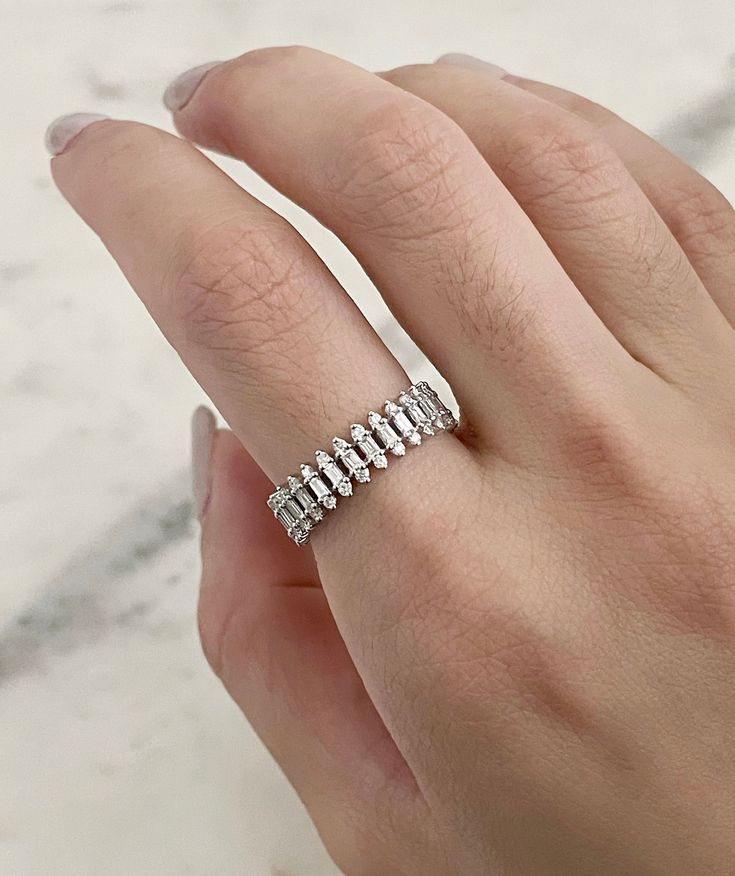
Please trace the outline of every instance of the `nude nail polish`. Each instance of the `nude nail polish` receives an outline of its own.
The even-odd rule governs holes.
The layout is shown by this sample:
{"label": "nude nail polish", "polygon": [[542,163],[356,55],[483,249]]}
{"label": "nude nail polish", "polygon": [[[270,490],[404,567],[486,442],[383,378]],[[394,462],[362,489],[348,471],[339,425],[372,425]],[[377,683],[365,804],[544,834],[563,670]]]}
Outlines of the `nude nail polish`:
{"label": "nude nail polish", "polygon": [[186,71],[174,79],[164,92],[163,101],[166,108],[173,112],[183,109],[190,100],[205,77],[211,71],[222,64],[218,61],[197,66]]}
{"label": "nude nail polish", "polygon": [[501,67],[492,63],[485,61],[470,55],[459,53],[450,53],[444,55],[437,59],[435,63],[458,66],[486,73],[497,78],[502,78],[508,74],[508,71]]}
{"label": "nude nail polish", "polygon": [[110,119],[106,115],[87,113],[76,113],[59,117],[48,126],[45,136],[45,144],[51,156],[57,156],[65,152],[80,133],[94,123]]}
{"label": "nude nail polish", "polygon": [[199,406],[194,412],[191,423],[191,460],[192,494],[197,517],[201,520],[206,510],[211,492],[211,458],[216,426],[216,421],[214,415],[210,409],[204,406]]}

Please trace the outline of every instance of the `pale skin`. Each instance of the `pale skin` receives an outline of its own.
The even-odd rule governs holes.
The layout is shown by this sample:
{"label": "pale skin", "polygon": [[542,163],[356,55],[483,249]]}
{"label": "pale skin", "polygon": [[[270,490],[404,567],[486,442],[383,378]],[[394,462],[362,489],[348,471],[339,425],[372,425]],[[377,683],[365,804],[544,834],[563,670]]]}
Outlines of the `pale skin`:
{"label": "pale skin", "polygon": [[[196,475],[202,527],[201,635],[208,660],[299,793],[335,862],[349,876],[565,876],[569,875],[732,876],[735,866],[735,214],[723,196],[693,170],[606,109],[551,86],[460,63],[407,67],[378,75],[310,49],[289,48],[255,51],[211,69],[173,115],[181,138],[132,122],[96,120],[57,148],[52,173],[63,194],[104,241],[159,326],[231,427],[215,430],[209,414],[196,415]],[[236,185],[192,144],[237,156],[336,233],[360,261],[399,320],[451,384],[461,409],[460,429],[433,439],[378,476],[316,528],[309,548],[292,545],[264,503],[269,491],[315,451],[411,382],[326,267],[292,227]]]}

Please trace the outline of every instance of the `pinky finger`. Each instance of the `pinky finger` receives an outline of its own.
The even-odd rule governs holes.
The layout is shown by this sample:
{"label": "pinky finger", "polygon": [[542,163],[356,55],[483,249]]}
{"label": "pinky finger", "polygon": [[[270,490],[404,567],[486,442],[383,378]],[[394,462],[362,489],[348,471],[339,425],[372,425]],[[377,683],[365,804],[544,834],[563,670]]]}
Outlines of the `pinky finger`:
{"label": "pinky finger", "polygon": [[630,173],[677,240],[704,285],[730,323],[735,325],[735,296],[732,279],[735,274],[735,211],[725,196],[697,171],[640,130],[610,110],[587,98],[554,85],[510,74],[484,62],[464,56],[452,55],[439,60],[444,62],[484,69],[494,76],[501,75],[505,81],[573,113],[596,128],[600,134],[618,154]]}

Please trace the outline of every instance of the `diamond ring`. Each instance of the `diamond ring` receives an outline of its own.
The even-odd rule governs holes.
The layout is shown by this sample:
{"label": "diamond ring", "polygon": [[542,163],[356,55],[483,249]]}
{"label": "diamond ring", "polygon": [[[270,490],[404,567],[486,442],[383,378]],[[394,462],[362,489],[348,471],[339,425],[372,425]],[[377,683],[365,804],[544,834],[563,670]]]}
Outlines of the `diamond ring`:
{"label": "diamond ring", "polygon": [[350,430],[351,442],[337,436],[332,440],[333,455],[318,449],[315,454],[315,466],[307,464],[300,465],[300,477],[292,475],[269,496],[267,504],[292,539],[299,545],[307,544],[312,529],[337,505],[338,498],[353,495],[353,482],[366,483],[371,480],[371,468],[387,469],[389,455],[400,457],[405,455],[407,447],[420,445],[424,436],[455,429],[459,425],[450,410],[443,404],[434,390],[425,382],[419,382],[400,394],[397,401],[386,400],[382,414],[371,410],[367,416],[367,424],[353,424]]}

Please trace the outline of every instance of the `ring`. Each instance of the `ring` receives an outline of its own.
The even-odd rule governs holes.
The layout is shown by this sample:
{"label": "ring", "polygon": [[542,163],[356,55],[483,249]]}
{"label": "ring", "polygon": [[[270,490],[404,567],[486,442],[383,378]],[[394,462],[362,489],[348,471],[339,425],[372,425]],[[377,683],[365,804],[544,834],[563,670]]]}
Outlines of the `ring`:
{"label": "ring", "polygon": [[326,512],[336,509],[338,498],[353,495],[353,482],[366,483],[371,480],[371,466],[377,469],[387,469],[389,454],[398,457],[404,456],[407,446],[420,446],[423,436],[433,436],[436,432],[453,430],[459,425],[451,411],[442,403],[437,394],[426,382],[419,382],[400,394],[397,401],[386,400],[382,414],[370,410],[367,416],[367,425],[357,423],[350,426],[351,443],[339,436],[332,439],[333,456],[320,449],[315,452],[316,468],[306,463],[300,466],[301,477],[292,475],[269,496],[267,504],[292,539],[299,545],[307,544],[312,529],[324,519]]}

